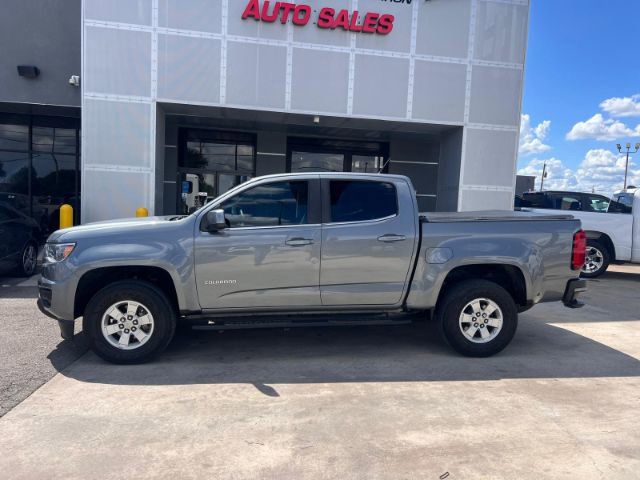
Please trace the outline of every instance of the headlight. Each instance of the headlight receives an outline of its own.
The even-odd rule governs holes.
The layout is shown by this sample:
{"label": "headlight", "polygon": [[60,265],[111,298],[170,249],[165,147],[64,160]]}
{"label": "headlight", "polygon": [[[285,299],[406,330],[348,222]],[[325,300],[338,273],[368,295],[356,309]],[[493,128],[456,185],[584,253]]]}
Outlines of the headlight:
{"label": "headlight", "polygon": [[55,263],[60,262],[64,260],[71,254],[75,247],[75,243],[62,243],[58,244],[54,243],[46,243],[44,249],[44,261],[47,263]]}

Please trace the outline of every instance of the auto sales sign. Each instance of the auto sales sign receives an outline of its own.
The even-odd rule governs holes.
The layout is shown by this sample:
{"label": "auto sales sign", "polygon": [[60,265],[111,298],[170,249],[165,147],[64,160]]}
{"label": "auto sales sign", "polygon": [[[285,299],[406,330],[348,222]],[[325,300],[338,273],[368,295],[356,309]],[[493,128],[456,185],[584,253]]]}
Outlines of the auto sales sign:
{"label": "auto sales sign", "polygon": [[279,22],[283,24],[292,23],[297,26],[307,26],[312,19],[318,28],[335,30],[339,29],[356,33],[363,33],[383,35],[389,34],[393,28],[394,16],[390,14],[382,14],[375,12],[360,12],[356,10],[351,12],[346,9],[336,10],[329,7],[323,7],[318,11],[314,11],[311,6],[304,4],[297,4],[288,2],[249,0],[242,15],[243,20],[251,19],[270,23]]}

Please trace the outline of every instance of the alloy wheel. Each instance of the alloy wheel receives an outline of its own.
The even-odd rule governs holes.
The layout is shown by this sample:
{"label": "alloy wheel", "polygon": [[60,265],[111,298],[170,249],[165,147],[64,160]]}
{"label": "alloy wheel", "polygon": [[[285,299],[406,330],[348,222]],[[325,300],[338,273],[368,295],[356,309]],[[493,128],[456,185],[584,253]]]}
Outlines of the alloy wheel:
{"label": "alloy wheel", "polygon": [[111,305],[106,311],[102,317],[101,326],[102,333],[105,339],[113,346],[119,349],[126,350],[133,350],[138,348],[145,344],[152,336],[154,329],[154,319],[148,308],[138,302],[130,300],[124,300]]}
{"label": "alloy wheel", "polygon": [[602,252],[597,248],[593,246],[587,246],[586,250],[585,263],[582,269],[583,273],[593,273],[601,269],[604,263],[604,256]]}
{"label": "alloy wheel", "polygon": [[461,331],[467,340],[476,343],[487,343],[494,339],[501,331],[503,324],[503,316],[502,311],[496,302],[487,298],[477,298],[466,304],[459,317],[459,326]]}

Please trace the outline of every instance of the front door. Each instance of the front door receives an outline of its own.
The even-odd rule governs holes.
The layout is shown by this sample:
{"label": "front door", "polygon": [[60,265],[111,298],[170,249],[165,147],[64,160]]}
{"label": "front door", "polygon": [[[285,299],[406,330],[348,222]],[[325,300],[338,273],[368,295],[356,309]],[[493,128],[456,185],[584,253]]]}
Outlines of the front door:
{"label": "front door", "polygon": [[201,308],[206,309],[216,309],[319,306],[321,302],[319,288],[321,233],[319,199],[319,178],[304,178],[299,180],[275,181],[264,181],[252,186],[213,206],[224,210],[228,228],[215,233],[200,231],[196,232],[195,251],[196,279]]}

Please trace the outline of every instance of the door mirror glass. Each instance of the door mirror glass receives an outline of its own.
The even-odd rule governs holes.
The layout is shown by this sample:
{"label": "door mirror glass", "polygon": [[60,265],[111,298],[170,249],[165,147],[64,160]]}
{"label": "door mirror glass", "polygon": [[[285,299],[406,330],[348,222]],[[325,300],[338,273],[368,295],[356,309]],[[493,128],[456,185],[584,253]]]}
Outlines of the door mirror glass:
{"label": "door mirror glass", "polygon": [[227,226],[225,218],[224,210],[220,209],[214,209],[207,212],[206,217],[206,231],[217,231],[225,229]]}

